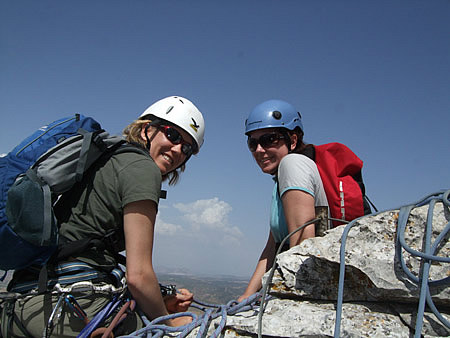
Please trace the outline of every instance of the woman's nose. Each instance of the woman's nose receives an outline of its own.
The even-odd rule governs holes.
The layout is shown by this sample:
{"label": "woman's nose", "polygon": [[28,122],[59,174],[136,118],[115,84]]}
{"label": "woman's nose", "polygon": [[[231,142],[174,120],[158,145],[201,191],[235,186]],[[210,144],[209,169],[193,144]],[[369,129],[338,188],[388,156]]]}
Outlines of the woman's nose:
{"label": "woman's nose", "polygon": [[255,151],[256,152],[261,152],[266,150],[261,146],[262,145],[258,143],[256,148]]}
{"label": "woman's nose", "polygon": [[180,143],[178,144],[173,144],[172,149],[172,151],[177,153],[178,154],[183,154],[182,151],[182,144]]}

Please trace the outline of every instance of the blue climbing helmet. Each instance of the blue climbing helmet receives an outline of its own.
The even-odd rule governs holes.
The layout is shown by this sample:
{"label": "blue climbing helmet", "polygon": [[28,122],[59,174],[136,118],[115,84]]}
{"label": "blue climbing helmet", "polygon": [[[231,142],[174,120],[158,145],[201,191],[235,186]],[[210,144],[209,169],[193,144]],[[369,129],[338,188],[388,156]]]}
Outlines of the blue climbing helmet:
{"label": "blue climbing helmet", "polygon": [[289,103],[282,100],[273,99],[264,102],[256,106],[251,112],[245,122],[245,133],[247,136],[249,132],[260,129],[269,128],[285,128],[289,130],[294,130],[297,126],[303,131],[303,127],[301,119],[301,114],[296,110],[294,106]]}

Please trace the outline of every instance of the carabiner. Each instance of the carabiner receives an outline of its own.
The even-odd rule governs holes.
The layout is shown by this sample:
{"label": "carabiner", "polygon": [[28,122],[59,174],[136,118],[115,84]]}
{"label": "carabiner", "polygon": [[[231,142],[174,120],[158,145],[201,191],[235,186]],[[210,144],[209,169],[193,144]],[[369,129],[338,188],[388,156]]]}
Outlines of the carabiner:
{"label": "carabiner", "polygon": [[54,308],[53,309],[46,326],[45,327],[43,333],[43,338],[46,338],[50,336],[54,328],[59,320],[61,316],[63,306],[63,302],[65,298],[65,294],[61,294]]}
{"label": "carabiner", "polygon": [[71,294],[67,294],[64,299],[66,303],[73,312],[77,318],[81,319],[86,325],[89,321],[86,312],[85,312],[76,300]]}

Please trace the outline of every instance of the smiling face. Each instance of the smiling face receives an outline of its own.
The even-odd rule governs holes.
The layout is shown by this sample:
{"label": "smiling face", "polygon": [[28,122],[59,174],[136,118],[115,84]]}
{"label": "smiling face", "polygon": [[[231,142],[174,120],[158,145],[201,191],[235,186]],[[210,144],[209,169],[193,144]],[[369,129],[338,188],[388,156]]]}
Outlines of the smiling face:
{"label": "smiling face", "polygon": [[[166,136],[164,132],[160,129],[152,126],[147,131],[148,138],[151,140],[150,155],[161,171],[162,175],[167,174],[177,168],[185,161],[187,156],[182,151],[183,143],[176,144],[172,143]],[[175,126],[171,126],[174,128],[180,133],[184,141],[188,143],[193,143],[190,135],[180,128]],[[145,126],[142,127],[141,136],[146,141],[145,130]]]}
{"label": "smiling face", "polygon": [[[256,162],[263,172],[265,173],[274,175],[277,172],[278,166],[282,158],[289,153],[289,150],[284,139],[273,138],[273,142],[270,144],[264,144],[264,148],[259,142],[256,147],[252,154]],[[277,129],[273,128],[262,129],[253,131],[249,133],[249,137],[258,141],[261,136],[274,133],[277,134]],[[291,136],[291,149],[294,149],[296,144],[297,139],[295,134]]]}

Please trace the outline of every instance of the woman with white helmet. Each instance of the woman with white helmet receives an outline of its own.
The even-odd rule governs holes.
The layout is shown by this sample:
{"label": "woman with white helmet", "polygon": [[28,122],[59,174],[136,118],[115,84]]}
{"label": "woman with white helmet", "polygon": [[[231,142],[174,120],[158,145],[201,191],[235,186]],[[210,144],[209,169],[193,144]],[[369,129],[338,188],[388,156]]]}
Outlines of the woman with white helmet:
{"label": "woman with white helmet", "polygon": [[[270,228],[268,239],[252,277],[244,293],[239,299],[241,301],[258,291],[262,285],[261,279],[264,273],[272,266],[275,254],[281,242],[287,235],[315,217],[315,207],[328,205],[322,182],[316,165],[313,160],[304,155],[313,148],[303,142],[303,126],[300,113],[290,103],[280,100],[270,100],[257,105],[249,115],[245,123],[245,132],[249,149],[258,165],[264,173],[272,175],[275,181],[272,197]],[[297,245],[305,239],[315,236],[314,224],[311,224],[290,237],[289,246],[285,249]]]}
{"label": "woman with white helmet", "polygon": [[[145,150],[140,152],[118,152],[98,163],[82,183],[59,203],[60,236],[66,243],[86,238],[101,238],[104,245],[89,247],[69,259],[71,263],[75,262],[97,277],[89,281],[99,287],[112,285],[116,287],[120,286],[112,277],[117,275],[118,252],[126,250],[126,282],[130,297],[136,302],[139,309],[151,320],[173,312],[186,311],[194,297],[188,290],[182,289],[175,295],[163,297],[162,292],[153,268],[152,255],[155,222],[161,191],[161,182],[167,179],[170,185],[175,184],[191,155],[198,153],[203,143],[205,128],[203,116],[194,104],[186,98],[173,96],[158,101],[146,109],[139,118],[124,129],[124,135],[129,144]],[[15,317],[10,326],[7,336],[43,336],[69,336],[77,336],[103,307],[108,306],[115,295],[109,293],[87,293],[76,294],[60,306],[58,296],[38,295],[16,304],[13,310]],[[115,335],[131,333],[145,325],[135,311],[128,314],[115,331]],[[191,322],[191,317],[178,317],[161,323],[173,326],[180,326]],[[11,290],[25,282],[33,274],[29,271],[14,277]],[[63,310],[57,319],[51,315],[52,310]],[[108,325],[110,319],[100,325]]]}

